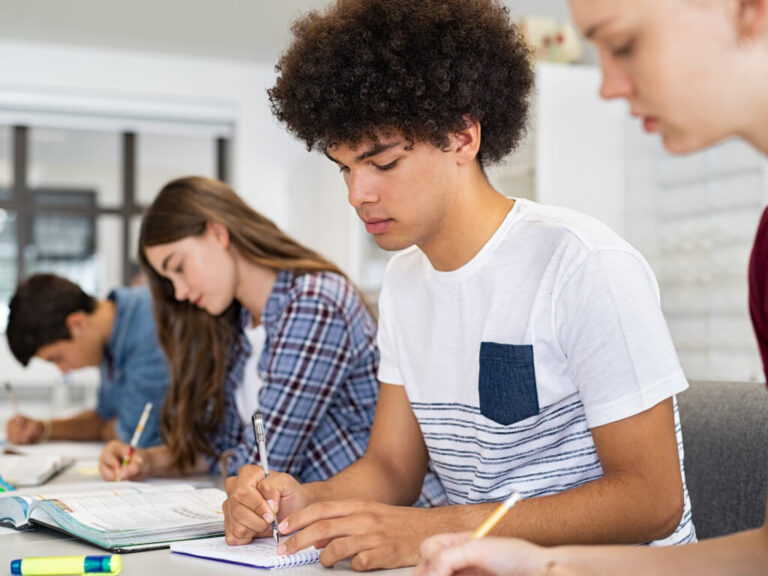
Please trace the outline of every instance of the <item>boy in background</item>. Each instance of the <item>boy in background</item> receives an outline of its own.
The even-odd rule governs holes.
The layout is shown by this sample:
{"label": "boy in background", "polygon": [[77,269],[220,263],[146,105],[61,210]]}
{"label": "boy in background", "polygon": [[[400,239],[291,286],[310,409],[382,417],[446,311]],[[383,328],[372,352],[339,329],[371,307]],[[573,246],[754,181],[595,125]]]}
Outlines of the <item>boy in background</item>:
{"label": "boy in background", "polygon": [[7,423],[7,439],[17,445],[52,440],[107,441],[117,438],[129,442],[146,402],[153,402],[153,408],[140,441],[142,448],[161,444],[158,422],[164,397],[170,381],[170,373],[166,359],[157,339],[150,292],[146,287],[117,288],[104,300],[94,299],[73,282],[52,274],[36,274],[21,283],[11,301],[9,318],[6,332],[10,349],[18,361],[26,367],[33,356],[54,363],[63,374],[89,366],[99,367],[100,373],[97,406],[69,418],[38,420],[18,414]]}

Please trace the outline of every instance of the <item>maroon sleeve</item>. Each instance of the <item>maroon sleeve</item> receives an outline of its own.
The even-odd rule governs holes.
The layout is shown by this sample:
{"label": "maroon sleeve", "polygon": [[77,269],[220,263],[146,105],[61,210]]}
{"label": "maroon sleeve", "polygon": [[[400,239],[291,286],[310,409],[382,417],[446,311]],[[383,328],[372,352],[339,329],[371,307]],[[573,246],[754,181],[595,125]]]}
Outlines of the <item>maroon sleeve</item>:
{"label": "maroon sleeve", "polygon": [[754,242],[749,263],[749,304],[752,321],[762,359],[764,371],[768,381],[768,208],[766,208],[761,219]]}

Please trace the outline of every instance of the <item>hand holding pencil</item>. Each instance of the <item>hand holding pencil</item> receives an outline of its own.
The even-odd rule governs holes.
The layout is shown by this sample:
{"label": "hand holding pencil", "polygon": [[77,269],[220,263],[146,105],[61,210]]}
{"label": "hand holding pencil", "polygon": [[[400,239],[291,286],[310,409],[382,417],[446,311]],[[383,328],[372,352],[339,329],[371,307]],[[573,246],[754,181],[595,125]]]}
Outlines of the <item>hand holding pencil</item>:
{"label": "hand holding pencil", "polygon": [[514,492],[497,507],[473,532],[442,534],[429,538],[421,544],[421,561],[414,572],[414,576],[450,576],[457,573],[485,573],[497,576],[514,576],[531,575],[540,576],[561,573],[548,571],[547,559],[543,557],[544,549],[524,541],[510,538],[489,538],[485,537],[521,498],[520,493]]}
{"label": "hand holding pencil", "polygon": [[145,456],[145,451],[137,448],[142,433],[152,408],[152,403],[148,402],[143,411],[133,435],[130,444],[120,441],[109,442],[102,452],[99,461],[99,471],[103,479],[110,481],[141,480],[149,474],[149,463]]}
{"label": "hand holding pencil", "polygon": [[11,405],[13,412],[13,417],[8,420],[6,427],[6,434],[7,438],[11,443],[19,445],[35,443],[46,439],[45,429],[45,422],[28,417],[21,414],[19,408],[19,404],[15,392],[11,383],[6,381],[3,386],[5,395]]}

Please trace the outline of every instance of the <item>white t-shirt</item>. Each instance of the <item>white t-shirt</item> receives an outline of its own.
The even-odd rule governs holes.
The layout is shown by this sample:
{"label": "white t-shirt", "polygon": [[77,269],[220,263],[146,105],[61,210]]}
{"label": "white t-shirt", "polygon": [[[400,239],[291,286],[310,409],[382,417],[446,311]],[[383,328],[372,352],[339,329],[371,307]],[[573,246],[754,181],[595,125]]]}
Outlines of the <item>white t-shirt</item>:
{"label": "white t-shirt", "polygon": [[248,359],[243,370],[243,382],[235,389],[234,396],[236,407],[242,423],[249,429],[252,425],[251,419],[253,414],[259,409],[259,392],[263,384],[257,369],[259,359],[263,351],[266,338],[266,332],[263,325],[259,324],[258,326],[245,328],[244,332],[251,346],[251,354]]}
{"label": "white t-shirt", "polygon": [[[519,199],[494,235],[471,261],[455,271],[437,272],[417,247],[396,255],[388,265],[379,305],[380,382],[405,386],[437,473],[453,504],[504,500],[513,488],[526,497],[553,494],[602,477],[602,470],[589,429],[643,412],[688,387],[659,306],[659,292],[653,273],[641,255],[602,223],[576,212]],[[656,545],[695,541],[686,489],[684,515],[676,532]],[[678,444],[682,463],[682,441],[678,426]]]}

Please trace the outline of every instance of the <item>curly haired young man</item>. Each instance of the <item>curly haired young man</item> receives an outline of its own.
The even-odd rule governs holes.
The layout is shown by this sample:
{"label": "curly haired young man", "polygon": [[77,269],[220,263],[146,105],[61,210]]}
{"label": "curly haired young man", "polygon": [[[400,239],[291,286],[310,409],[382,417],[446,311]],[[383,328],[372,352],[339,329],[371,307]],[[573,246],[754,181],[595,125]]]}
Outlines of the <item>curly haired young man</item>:
{"label": "curly haired young man", "polygon": [[[327,566],[351,556],[353,569],[370,569],[415,564],[421,542],[432,533],[473,530],[514,489],[525,497],[496,528],[496,534],[522,537],[544,544],[584,542],[680,543],[695,540],[681,464],[681,436],[676,430],[674,395],[687,387],[659,306],[657,282],[642,256],[600,223],[578,213],[505,196],[488,182],[483,167],[511,153],[523,134],[533,78],[527,47],[503,6],[493,0],[339,0],[322,13],[313,12],[293,24],[295,39],[278,64],[279,79],[269,93],[275,115],[310,149],[320,150],[341,169],[350,202],[381,248],[402,251],[389,264],[380,298],[381,391],[370,442],[365,456],[328,481],[302,485],[283,473],[264,478],[260,467],[245,467],[229,483],[225,506],[227,542],[239,545],[267,532],[276,511],[281,533],[300,532],[280,545],[279,553],[291,553],[310,545],[322,547],[321,562]],[[429,509],[412,509],[430,460],[446,491],[450,505]]]}

